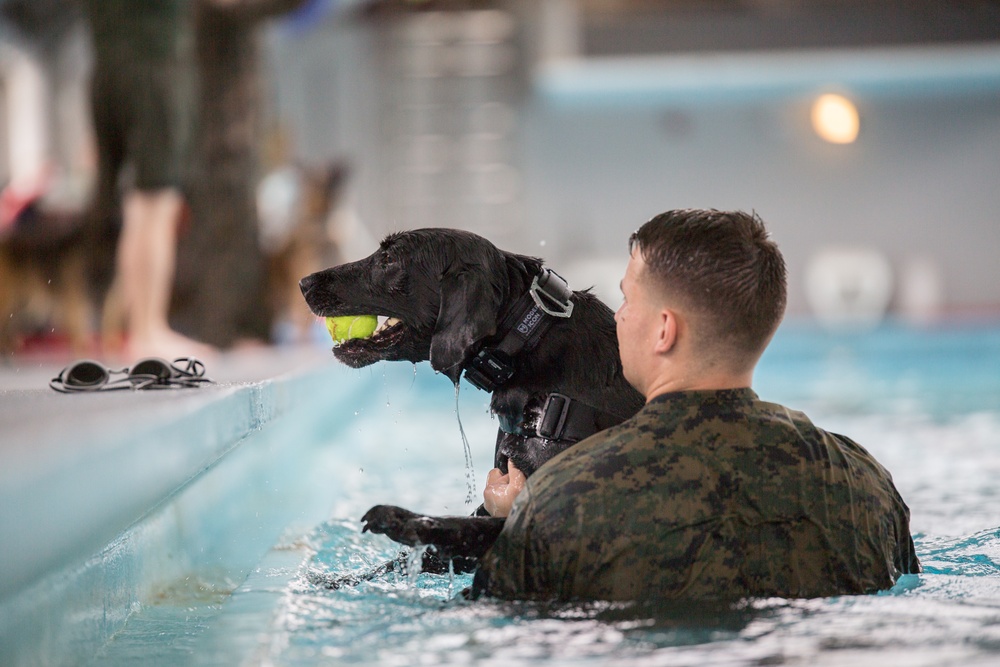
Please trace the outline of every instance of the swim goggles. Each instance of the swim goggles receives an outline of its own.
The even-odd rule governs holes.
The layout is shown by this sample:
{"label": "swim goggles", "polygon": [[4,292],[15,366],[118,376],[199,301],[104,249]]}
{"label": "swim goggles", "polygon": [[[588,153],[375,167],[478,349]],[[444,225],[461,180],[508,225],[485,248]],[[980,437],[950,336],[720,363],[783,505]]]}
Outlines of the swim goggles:
{"label": "swim goggles", "polygon": [[[194,357],[180,357],[170,363],[163,359],[155,357],[149,357],[136,362],[132,367],[119,370],[113,370],[106,367],[99,362],[87,359],[76,361],[65,368],[49,382],[50,388],[63,393],[121,390],[171,389],[195,387],[214,382],[205,376],[205,364]],[[116,374],[123,376],[113,378]]]}

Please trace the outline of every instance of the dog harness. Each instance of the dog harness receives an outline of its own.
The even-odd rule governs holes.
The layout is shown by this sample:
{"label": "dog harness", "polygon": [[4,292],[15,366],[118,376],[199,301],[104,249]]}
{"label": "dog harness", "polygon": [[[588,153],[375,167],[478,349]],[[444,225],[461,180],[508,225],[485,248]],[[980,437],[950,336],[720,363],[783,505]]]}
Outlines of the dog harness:
{"label": "dog harness", "polygon": [[[550,269],[543,267],[540,274],[535,276],[527,293],[521,297],[501,323],[499,330],[507,332],[497,345],[483,348],[466,365],[464,378],[479,389],[492,392],[510,379],[515,371],[513,360],[517,355],[533,349],[556,320],[571,318],[574,305],[571,299],[573,293],[565,279]],[[577,442],[599,431],[598,423],[607,413],[560,393],[551,393],[547,397],[537,422],[533,424],[516,425],[500,419],[501,430],[515,435],[529,435],[522,426],[534,427],[534,435],[553,441]]]}
{"label": "dog harness", "polygon": [[502,340],[494,347],[484,348],[468,362],[465,371],[465,378],[479,389],[491,392],[509,380],[514,374],[513,359],[519,354],[534,348],[556,319],[566,319],[571,317],[574,305],[571,299],[573,293],[564,279],[553,271],[543,267],[541,273],[534,278],[527,294],[523,295],[500,324],[499,331],[507,331]]}

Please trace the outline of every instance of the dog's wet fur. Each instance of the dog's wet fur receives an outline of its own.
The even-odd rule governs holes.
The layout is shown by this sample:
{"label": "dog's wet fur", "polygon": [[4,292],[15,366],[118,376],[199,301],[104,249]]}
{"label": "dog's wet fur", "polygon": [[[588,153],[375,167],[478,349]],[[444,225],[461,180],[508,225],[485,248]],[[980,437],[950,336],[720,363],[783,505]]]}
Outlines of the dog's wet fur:
{"label": "dog's wet fur", "polygon": [[[351,367],[363,367],[379,361],[430,361],[433,368],[457,384],[468,361],[483,348],[498,344],[504,334],[497,329],[542,269],[542,260],[501,250],[483,237],[464,231],[434,228],[395,233],[385,238],[376,252],[364,259],[318,272],[303,278],[299,286],[311,310],[318,316],[374,315],[397,319],[368,339],[350,339],[332,349],[336,358]],[[573,292],[574,311],[569,319],[557,319],[535,347],[515,357],[513,377],[492,392],[491,409],[510,432],[498,431],[494,465],[506,472],[509,459],[527,476],[570,444],[535,436],[533,428],[550,392],[560,393],[602,410],[600,430],[632,417],[643,404],[643,397],[623,378],[612,311],[588,290]],[[373,508],[362,518],[366,528],[408,545],[432,545],[441,558],[466,558],[466,567],[489,549],[502,528],[504,519],[488,517],[427,517],[397,507],[381,505]],[[529,434],[516,434],[523,426]]]}

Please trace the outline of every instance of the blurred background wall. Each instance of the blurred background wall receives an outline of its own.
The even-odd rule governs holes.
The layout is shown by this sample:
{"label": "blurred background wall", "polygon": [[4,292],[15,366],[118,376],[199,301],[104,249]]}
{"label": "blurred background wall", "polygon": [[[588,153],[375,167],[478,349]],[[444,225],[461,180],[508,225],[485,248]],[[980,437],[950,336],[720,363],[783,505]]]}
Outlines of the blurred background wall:
{"label": "blurred background wall", "polygon": [[[279,26],[271,36],[276,105],[292,131],[297,152],[315,159],[346,155],[356,167],[354,201],[360,217],[377,237],[394,229],[426,225],[455,226],[483,233],[504,247],[545,257],[579,286],[594,282],[614,300],[629,233],[654,214],[677,206],[756,209],[785,252],[790,270],[790,312],[807,313],[806,274],[811,260],[831,248],[875,250],[892,266],[891,308],[919,315],[937,310],[968,314],[1000,305],[997,257],[1000,245],[1000,6],[982,2],[865,2],[854,0],[548,0],[543,2],[379,3],[332,18],[306,33]],[[811,120],[812,106],[823,93],[841,94],[856,108],[857,139],[842,145],[821,139]]]}
{"label": "blurred background wall", "polygon": [[[870,2],[858,0],[308,0],[294,15],[267,23],[260,33],[264,100],[261,147],[280,135],[283,157],[313,164],[345,162],[351,167],[348,191],[338,208],[349,208],[351,224],[339,236],[346,260],[366,254],[385,232],[423,226],[451,226],[482,233],[506,249],[544,257],[579,289],[590,285],[615,306],[627,235],[651,216],[677,206],[757,210],[786,254],[790,272],[790,314],[805,314],[856,303],[920,320],[1000,313],[1000,74],[1000,3],[979,0]],[[0,37],[0,176],[12,180],[46,159],[60,164],[67,194],[80,198],[92,168],[86,102],[87,45],[78,26],[68,20],[41,45],[3,27]],[[825,112],[816,105],[827,94],[839,95]],[[275,166],[262,160],[259,177]]]}

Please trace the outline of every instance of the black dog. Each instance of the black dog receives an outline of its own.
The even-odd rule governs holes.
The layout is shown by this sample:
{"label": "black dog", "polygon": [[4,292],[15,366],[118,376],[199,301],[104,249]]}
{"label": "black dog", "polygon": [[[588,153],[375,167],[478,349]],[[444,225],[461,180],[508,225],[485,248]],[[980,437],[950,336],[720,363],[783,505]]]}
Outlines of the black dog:
{"label": "black dog", "polygon": [[[622,376],[612,311],[590,292],[572,292],[558,275],[544,268],[541,260],[500,250],[484,238],[468,232],[445,229],[425,229],[389,235],[371,257],[306,276],[299,284],[311,311],[321,316],[376,315],[388,318],[369,339],[349,339],[332,350],[337,359],[355,368],[383,360],[428,361],[457,384],[463,374],[475,386],[492,392],[491,408],[501,423],[495,451],[495,466],[506,472],[509,459],[528,477],[548,459],[582,439],[631,417],[643,405],[643,398]],[[473,517],[425,517],[394,506],[375,506],[363,518],[364,528],[409,545],[434,545],[440,558],[465,557],[464,571],[493,544],[505,520],[486,516],[482,506]]]}

